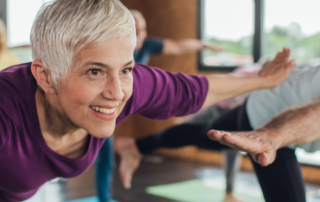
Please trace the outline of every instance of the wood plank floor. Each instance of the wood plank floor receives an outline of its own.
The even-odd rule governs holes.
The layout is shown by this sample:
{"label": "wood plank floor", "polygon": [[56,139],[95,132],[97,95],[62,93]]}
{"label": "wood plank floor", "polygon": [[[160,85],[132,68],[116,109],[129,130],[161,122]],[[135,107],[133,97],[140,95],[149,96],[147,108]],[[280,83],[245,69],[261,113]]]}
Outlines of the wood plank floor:
{"label": "wood plank floor", "polygon": [[[113,198],[122,202],[172,202],[174,201],[147,194],[145,191],[146,187],[156,185],[166,184],[194,179],[196,170],[207,167],[212,167],[212,165],[166,157],[151,157],[144,159],[133,177],[132,187],[129,191],[122,188],[121,182],[119,177],[118,168],[117,166],[114,173]],[[87,172],[80,176],[67,181],[65,189],[66,191],[66,197],[68,200],[92,196],[96,195],[94,176],[94,167],[91,167]],[[118,167],[118,164],[118,159],[115,160]],[[159,161],[162,163],[154,163]]]}

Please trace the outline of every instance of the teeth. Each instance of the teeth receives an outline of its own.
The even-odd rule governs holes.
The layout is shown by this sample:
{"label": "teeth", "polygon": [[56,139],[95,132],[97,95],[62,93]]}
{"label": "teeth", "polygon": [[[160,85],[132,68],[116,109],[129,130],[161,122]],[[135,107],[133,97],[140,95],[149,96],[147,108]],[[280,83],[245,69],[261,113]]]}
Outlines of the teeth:
{"label": "teeth", "polygon": [[92,106],[91,108],[96,111],[104,114],[111,114],[115,112],[116,110],[116,108],[113,108],[109,109],[100,107]]}

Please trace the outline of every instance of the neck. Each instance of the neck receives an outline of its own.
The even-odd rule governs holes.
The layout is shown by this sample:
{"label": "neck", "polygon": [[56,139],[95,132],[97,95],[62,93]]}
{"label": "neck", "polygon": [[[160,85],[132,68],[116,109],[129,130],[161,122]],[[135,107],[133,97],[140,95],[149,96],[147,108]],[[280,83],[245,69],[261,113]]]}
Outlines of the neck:
{"label": "neck", "polygon": [[57,96],[56,94],[46,94],[39,88],[38,87],[36,94],[36,103],[39,120],[42,133],[44,134],[46,133],[58,138],[61,137],[65,136],[69,134],[72,134],[78,131],[82,130],[82,129],[75,125],[60,108],[58,105],[58,101]]}

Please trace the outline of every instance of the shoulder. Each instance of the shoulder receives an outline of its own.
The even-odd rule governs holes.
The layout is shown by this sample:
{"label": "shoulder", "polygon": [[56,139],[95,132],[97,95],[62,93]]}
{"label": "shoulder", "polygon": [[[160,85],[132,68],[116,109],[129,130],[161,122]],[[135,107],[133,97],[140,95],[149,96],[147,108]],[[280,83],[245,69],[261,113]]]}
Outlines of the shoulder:
{"label": "shoulder", "polygon": [[149,37],[145,39],[144,44],[149,45],[159,44],[163,44],[163,39],[159,38],[157,38]]}
{"label": "shoulder", "polygon": [[30,70],[31,63],[25,63],[27,64],[22,64],[14,66],[9,67],[1,71],[0,72],[0,106],[4,104],[20,97],[24,97],[27,94],[36,87],[36,84],[34,79],[31,73],[31,68]]}

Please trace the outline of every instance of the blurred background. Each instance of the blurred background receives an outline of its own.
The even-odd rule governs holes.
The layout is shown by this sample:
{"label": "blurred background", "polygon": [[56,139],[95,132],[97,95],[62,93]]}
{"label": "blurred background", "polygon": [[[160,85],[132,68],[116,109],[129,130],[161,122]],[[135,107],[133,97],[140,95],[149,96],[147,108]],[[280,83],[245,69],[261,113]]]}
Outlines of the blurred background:
{"label": "blurred background", "polygon": [[[227,73],[240,66],[251,65],[256,62],[266,61],[274,56],[284,46],[292,49],[292,58],[296,59],[299,68],[320,65],[320,0],[314,0],[160,0],[120,0],[129,8],[138,10],[146,17],[148,36],[176,39],[197,38],[208,44],[216,44],[222,46],[225,51],[217,53],[205,50],[199,53],[191,53],[177,56],[167,55],[152,56],[149,65],[175,72],[179,71],[188,74],[204,74]],[[201,179],[207,186],[223,190],[222,172],[221,167],[223,159],[220,153],[203,150],[191,147],[176,149],[162,149],[154,153],[155,156],[151,156],[144,159],[134,178],[132,190],[126,191],[121,186],[117,172],[115,172],[114,193],[114,198],[120,201],[150,201],[155,202],[188,201],[184,198],[172,197],[168,194],[157,195],[158,191],[154,191],[153,186],[196,179]],[[32,61],[29,36],[33,21],[42,5],[49,0],[0,0],[1,11],[0,16],[7,28],[7,42],[11,52],[23,63]],[[88,172],[77,178],[69,180],[63,179],[58,179],[45,185],[30,202],[62,201],[83,198],[83,202],[98,201],[93,197],[95,193],[94,172],[92,167]],[[179,122],[178,118],[161,121],[153,121],[140,116],[134,116],[127,119],[118,126],[114,134],[115,138],[122,136],[143,137]],[[320,201],[320,195],[318,190],[320,183],[320,152],[309,154],[298,148],[297,154],[305,180],[309,183],[307,187],[309,202]],[[238,179],[237,189],[246,194],[243,187],[251,189],[252,198],[246,201],[263,201],[259,186],[252,171],[252,166],[248,158],[244,157],[241,164],[242,171]],[[205,201],[208,199],[192,199],[188,196],[190,202]],[[183,193],[187,195],[188,189]],[[192,187],[196,189],[200,187]]]}

